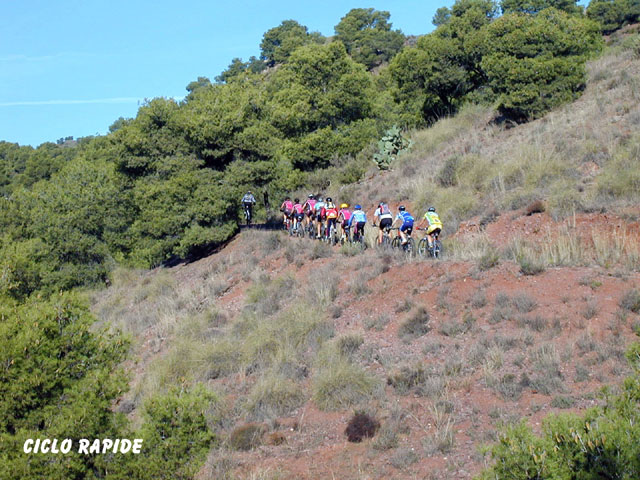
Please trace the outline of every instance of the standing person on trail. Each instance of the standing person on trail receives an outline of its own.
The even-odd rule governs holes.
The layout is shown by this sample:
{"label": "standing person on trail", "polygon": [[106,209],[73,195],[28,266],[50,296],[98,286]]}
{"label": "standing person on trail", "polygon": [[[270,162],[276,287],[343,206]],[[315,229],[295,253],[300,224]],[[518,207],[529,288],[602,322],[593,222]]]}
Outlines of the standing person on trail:
{"label": "standing person on trail", "polygon": [[315,218],[317,227],[317,233],[316,238],[319,239],[321,238],[321,231],[324,218],[322,214],[325,204],[322,196],[318,196],[318,199],[314,207]]}
{"label": "standing person on trail", "polygon": [[428,224],[428,226],[426,229],[428,245],[429,249],[433,248],[433,237],[432,235],[437,229],[438,233],[442,231],[443,225],[436,211],[435,207],[429,207],[423,218],[418,226],[419,229],[423,228],[423,225]]}
{"label": "standing person on trail", "polygon": [[289,196],[287,196],[282,204],[280,208],[280,210],[283,214],[283,225],[285,230],[288,229],[288,223],[292,213],[293,209],[293,204]]}
{"label": "standing person on trail", "polygon": [[344,241],[349,239],[349,226],[348,224],[351,217],[351,213],[349,210],[349,206],[346,202],[340,205],[340,209],[338,213],[338,222],[341,227],[341,237]]}
{"label": "standing person on trail", "polygon": [[395,225],[397,221],[401,222],[399,229],[399,232],[402,239],[402,244],[403,246],[407,244],[407,235],[411,235],[414,223],[414,218],[406,209],[403,205],[399,206],[399,211],[392,225]]}
{"label": "standing person on trail", "polygon": [[245,212],[247,223],[250,223],[252,218],[252,209],[256,202],[255,198],[250,190],[242,198],[241,203],[242,201],[243,208]]}
{"label": "standing person on trail", "polygon": [[360,237],[364,238],[364,230],[367,220],[366,215],[359,204],[355,205],[355,206],[348,223],[349,228],[352,230],[352,239],[356,240],[355,239]]}
{"label": "standing person on trail", "polygon": [[[393,216],[387,204],[382,200],[375,211],[374,216],[373,226],[379,226],[379,231],[377,244],[381,246],[383,239],[383,232],[386,227],[391,227],[393,220]],[[379,222],[376,225],[376,219]]]}
{"label": "standing person on trail", "polygon": [[315,196],[313,194],[309,194],[307,199],[303,205],[303,211],[306,215],[305,223],[305,227],[309,227],[309,225],[313,225],[314,216],[315,212],[314,209],[316,202]]}
{"label": "standing person on trail", "polygon": [[322,212],[325,219],[326,217],[326,222],[325,237],[329,237],[331,233],[331,229],[334,228],[335,230],[338,216],[338,210],[330,197],[328,197]]}
{"label": "standing person on trail", "polygon": [[292,211],[293,211],[293,229],[295,230],[298,224],[299,223],[303,221],[304,216],[302,204],[301,204],[299,199],[295,198]]}

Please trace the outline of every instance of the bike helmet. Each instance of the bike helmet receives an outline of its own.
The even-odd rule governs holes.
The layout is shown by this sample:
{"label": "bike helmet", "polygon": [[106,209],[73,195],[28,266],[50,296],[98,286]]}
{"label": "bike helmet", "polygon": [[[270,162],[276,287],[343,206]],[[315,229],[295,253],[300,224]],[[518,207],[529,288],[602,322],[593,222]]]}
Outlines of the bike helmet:
{"label": "bike helmet", "polygon": [[361,208],[361,205],[357,204],[358,205],[355,205],[354,209],[357,210],[361,210],[362,206]]}
{"label": "bike helmet", "polygon": [[436,211],[435,207],[429,207],[428,210],[430,212],[434,212]]}
{"label": "bike helmet", "polygon": [[309,194],[308,197],[309,199],[313,199],[314,197],[314,195],[313,194]]}
{"label": "bike helmet", "polygon": [[345,203],[341,204],[340,207],[341,209],[345,209],[349,207],[349,205]]}
{"label": "bike helmet", "polygon": [[294,202],[297,204],[298,202],[299,204],[299,198],[295,198]]}
{"label": "bike helmet", "polygon": [[322,196],[318,196],[317,200],[320,202],[323,202],[323,198]]}
{"label": "bike helmet", "polygon": [[332,202],[332,198],[331,197],[327,197],[326,200],[326,202]]}
{"label": "bike helmet", "polygon": [[399,211],[405,211],[405,207],[406,206],[402,205],[398,207]]}

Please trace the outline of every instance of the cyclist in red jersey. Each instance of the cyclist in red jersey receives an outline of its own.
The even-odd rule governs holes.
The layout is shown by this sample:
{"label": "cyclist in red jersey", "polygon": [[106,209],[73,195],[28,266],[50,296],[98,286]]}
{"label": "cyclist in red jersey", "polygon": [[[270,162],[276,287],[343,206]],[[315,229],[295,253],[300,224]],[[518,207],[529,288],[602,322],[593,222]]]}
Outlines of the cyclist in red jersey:
{"label": "cyclist in red jersey", "polygon": [[323,216],[326,220],[325,237],[329,237],[331,232],[331,228],[335,229],[338,217],[338,210],[330,197],[327,197],[325,205],[322,210]]}
{"label": "cyclist in red jersey", "polygon": [[340,209],[338,213],[338,221],[341,227],[341,237],[343,241],[349,240],[349,221],[351,216],[351,212],[349,210],[349,205],[345,203],[340,205]]}
{"label": "cyclist in red jersey", "polygon": [[304,218],[303,207],[298,198],[295,198],[292,209],[293,225],[293,229],[295,230],[299,222],[302,222],[303,218]]}
{"label": "cyclist in red jersey", "polygon": [[283,225],[285,229],[288,229],[288,224],[290,220],[293,209],[293,204],[291,201],[290,197],[287,196],[282,204],[280,208],[280,210],[283,214]]}
{"label": "cyclist in red jersey", "polygon": [[314,211],[316,202],[315,196],[311,193],[303,205],[303,211],[306,215],[305,216],[305,228],[313,224]]}

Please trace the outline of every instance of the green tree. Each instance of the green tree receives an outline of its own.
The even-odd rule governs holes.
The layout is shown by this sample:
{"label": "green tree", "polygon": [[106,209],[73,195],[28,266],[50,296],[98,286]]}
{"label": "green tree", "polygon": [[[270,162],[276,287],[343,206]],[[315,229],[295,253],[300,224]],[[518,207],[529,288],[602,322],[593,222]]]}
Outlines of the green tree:
{"label": "green tree", "polygon": [[444,115],[453,114],[465,100],[465,96],[486,83],[486,78],[480,66],[483,51],[479,44],[478,37],[479,30],[490,23],[497,13],[495,3],[488,0],[459,0],[449,9],[440,9],[435,20],[439,25],[435,32],[420,38],[415,48],[404,49],[393,61],[390,68],[391,73],[398,86],[398,100],[416,111],[427,121],[432,121]]}
{"label": "green tree", "polygon": [[400,30],[391,30],[392,25],[389,21],[390,13],[386,11],[379,11],[372,8],[355,8],[348,12],[335,27],[336,35],[335,39],[341,41],[345,46],[349,54],[356,61],[365,65],[369,70],[392,58],[402,48],[404,41],[404,36]]}
{"label": "green tree", "polygon": [[520,121],[538,117],[554,107],[577,98],[585,86],[585,62],[588,56],[601,48],[602,42],[597,25],[593,22],[552,8],[544,10],[535,16],[523,14],[507,14],[494,21],[483,30],[483,49],[487,52],[480,63],[494,92],[499,95],[498,102],[499,111],[509,118]]}
{"label": "green tree", "polygon": [[[200,88],[207,87],[211,85],[211,81],[207,77],[199,76],[196,81],[192,81],[186,86],[186,90],[191,94],[196,90]],[[234,58],[229,68],[235,67],[239,61],[241,64],[241,59],[237,58]]]}
{"label": "green tree", "polygon": [[[303,155],[305,159],[290,157],[297,167],[306,170],[327,166],[330,157],[356,153],[363,147],[361,135],[354,135],[358,140],[357,145],[345,139],[351,130],[362,132],[355,125],[373,115],[373,83],[362,65],[356,63],[347,54],[342,42],[333,42],[327,45],[310,45],[296,50],[286,65],[276,72],[268,86],[270,98],[268,108],[270,121],[288,140],[285,155]],[[334,134],[345,140],[329,139]]]}
{"label": "green tree", "polygon": [[268,66],[286,62],[295,49],[311,43],[320,43],[324,42],[324,37],[317,32],[309,33],[307,27],[300,24],[294,20],[285,20],[278,26],[267,31],[264,35],[260,45],[261,53],[261,59],[267,62]]}
{"label": "green tree", "polygon": [[571,14],[582,14],[583,8],[577,5],[577,0],[501,0],[501,9],[504,14],[509,13],[519,13],[536,14],[547,8],[555,8]]}
{"label": "green tree", "polygon": [[92,478],[98,469],[95,456],[77,454],[77,443],[71,453],[66,455],[24,455],[22,447],[27,438],[70,438],[77,442],[78,438],[117,438],[124,419],[111,411],[113,401],[125,391],[127,386],[124,376],[116,367],[124,358],[129,344],[118,334],[110,334],[92,329],[94,320],[85,304],[72,294],[60,294],[46,301],[32,299],[20,305],[11,305],[6,302],[0,304],[0,387],[0,478],[10,480],[28,478]]}
{"label": "green tree", "polygon": [[130,197],[124,187],[124,178],[115,171],[115,166],[102,160],[89,161],[85,158],[78,158],[67,165],[49,180],[36,183],[32,188],[17,191],[12,199],[9,212],[0,212],[0,224],[5,223],[8,227],[0,245],[1,256],[0,267],[6,274],[5,292],[19,298],[38,290],[49,292],[102,281],[106,278],[113,255],[124,254],[129,247],[127,233],[132,217],[135,213]]}
{"label": "green tree", "polygon": [[589,18],[600,23],[603,34],[609,34],[617,30],[627,24],[637,22],[640,18],[640,0],[592,0],[586,9],[586,13]]}

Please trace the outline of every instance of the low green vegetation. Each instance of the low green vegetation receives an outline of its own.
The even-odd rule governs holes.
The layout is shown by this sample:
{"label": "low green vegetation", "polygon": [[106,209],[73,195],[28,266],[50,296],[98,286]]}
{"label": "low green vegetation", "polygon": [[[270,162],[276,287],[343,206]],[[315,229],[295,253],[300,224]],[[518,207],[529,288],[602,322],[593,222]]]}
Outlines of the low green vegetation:
{"label": "low green vegetation", "polygon": [[[623,383],[621,392],[617,395],[605,394],[605,405],[592,408],[582,414],[566,414],[552,415],[545,420],[541,434],[537,434],[524,422],[507,427],[501,434],[498,442],[488,449],[494,461],[493,465],[482,473],[480,479],[522,480],[536,478],[611,478],[632,479],[640,476],[640,460],[637,454],[637,446],[640,439],[639,415],[640,395],[639,344],[635,343],[627,354],[635,373]],[[567,396],[555,396],[551,405],[557,408],[570,408],[576,400]]]}

